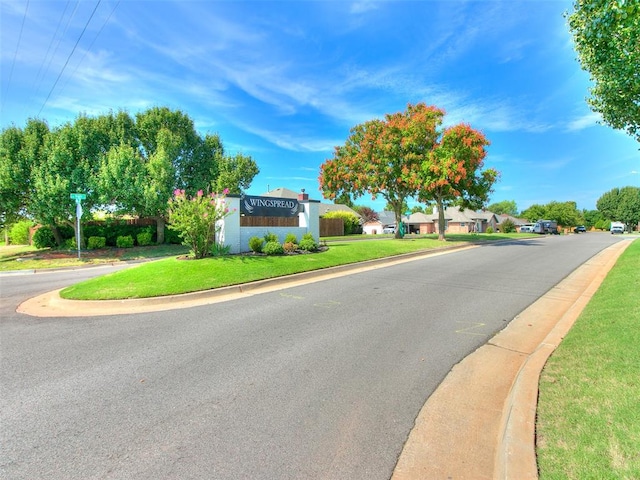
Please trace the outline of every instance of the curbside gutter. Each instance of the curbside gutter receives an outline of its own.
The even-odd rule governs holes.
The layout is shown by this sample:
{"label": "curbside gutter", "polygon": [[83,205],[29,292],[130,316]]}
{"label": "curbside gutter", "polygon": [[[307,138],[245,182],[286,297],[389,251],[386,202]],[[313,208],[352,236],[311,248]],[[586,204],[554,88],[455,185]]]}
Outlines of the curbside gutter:
{"label": "curbside gutter", "polygon": [[563,339],[621,254],[631,242],[617,242],[590,259],[520,314],[486,344],[457,364],[427,401],[418,416],[393,473],[392,480],[443,479],[538,479],[535,447],[535,420],[537,405],[539,375],[547,360]]}

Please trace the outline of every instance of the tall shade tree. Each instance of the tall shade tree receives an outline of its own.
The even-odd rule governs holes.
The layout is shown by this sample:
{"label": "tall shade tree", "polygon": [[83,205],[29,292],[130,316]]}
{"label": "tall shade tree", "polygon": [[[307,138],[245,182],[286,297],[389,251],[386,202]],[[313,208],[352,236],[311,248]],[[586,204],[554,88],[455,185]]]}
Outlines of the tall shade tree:
{"label": "tall shade tree", "polygon": [[614,221],[620,221],[626,224],[629,229],[640,222],[640,188],[631,186],[620,188],[615,188],[605,193],[597,200],[596,205],[597,209],[607,218]]}
{"label": "tall shade tree", "polygon": [[215,158],[208,155],[202,139],[197,133],[190,117],[178,110],[171,110],[166,107],[155,107],[136,115],[136,129],[141,147],[141,153],[145,169],[145,179],[139,199],[131,208],[138,215],[151,218],[156,221],[157,241],[163,244],[166,221],[168,217],[168,202],[175,190],[184,190],[191,196],[199,190],[210,190],[211,172],[215,167]]}
{"label": "tall shade tree", "polygon": [[71,193],[82,193],[87,196],[83,203],[83,209],[88,211],[100,204],[97,182],[101,159],[111,147],[109,137],[102,127],[98,119],[81,116],[74,121],[52,131],[47,138],[45,145],[46,156],[31,167],[31,178],[33,189],[30,194],[28,210],[38,222],[51,227],[57,243],[61,245],[62,239],[57,229],[59,225],[68,225],[76,231],[76,238],[83,242],[82,227],[77,231],[78,225],[75,220],[75,201],[70,198]]}
{"label": "tall shade tree", "polygon": [[517,216],[518,212],[517,205],[515,200],[503,200],[505,201],[498,202],[491,204],[487,207],[488,210],[498,215],[504,214],[513,216]]}
{"label": "tall shade tree", "polygon": [[[374,119],[353,127],[344,145],[335,147],[333,158],[322,163],[319,181],[324,197],[332,199],[345,195],[350,195],[355,199],[369,193],[374,200],[381,195],[394,212],[396,224],[400,224],[407,200],[417,194],[419,185],[419,174],[421,166],[438,140],[438,128],[445,113],[440,109],[420,103],[415,105],[409,104],[405,111],[386,115],[384,120]],[[396,239],[400,236],[399,228],[396,232]]]}
{"label": "tall shade tree", "polygon": [[24,205],[24,197],[26,194],[27,182],[29,170],[25,168],[23,152],[23,134],[22,130],[14,126],[3,130],[0,136],[0,226],[4,229],[19,219],[19,213]]}
{"label": "tall shade tree", "polygon": [[28,205],[33,188],[31,180],[32,165],[44,162],[44,146],[50,130],[44,121],[29,118],[24,130],[14,126],[4,129],[0,137],[0,218],[4,226],[12,223],[23,216],[29,214]]}
{"label": "tall shade tree", "polygon": [[569,27],[582,68],[589,72],[594,85],[588,102],[592,110],[601,114],[604,122],[614,128],[624,130],[640,142],[640,51],[640,3],[636,0],[576,0],[573,5],[574,10],[568,17]]}
{"label": "tall shade tree", "polygon": [[239,194],[249,188],[253,179],[259,172],[258,166],[253,159],[249,156],[239,153],[234,156],[223,155],[219,160],[218,166],[219,172],[213,184],[214,190],[219,193],[227,190],[231,194]]}
{"label": "tall shade tree", "polygon": [[426,154],[419,173],[419,186],[418,199],[425,202],[434,201],[438,210],[438,232],[439,240],[445,240],[445,221],[444,208],[454,203],[462,208],[480,209],[488,199],[493,187],[499,176],[498,172],[491,168],[483,170],[486,147],[489,143],[483,134],[466,124],[458,124],[444,130],[438,142]]}

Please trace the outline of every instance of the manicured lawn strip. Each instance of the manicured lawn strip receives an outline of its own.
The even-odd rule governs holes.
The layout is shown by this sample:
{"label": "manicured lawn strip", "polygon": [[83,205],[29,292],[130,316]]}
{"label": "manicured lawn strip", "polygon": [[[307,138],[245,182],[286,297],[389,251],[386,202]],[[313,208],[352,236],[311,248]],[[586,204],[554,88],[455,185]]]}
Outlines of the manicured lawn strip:
{"label": "manicured lawn strip", "polygon": [[549,360],[541,375],[537,425],[537,450],[540,479],[640,479],[640,240],[636,240],[624,252],[565,339]]}
{"label": "manicured lawn strip", "polygon": [[[37,249],[31,246],[0,246],[0,271],[53,269],[105,264],[123,261],[140,260],[187,254],[189,250],[186,246],[170,244],[142,247],[136,247],[124,249],[109,248],[102,251],[81,251],[81,259],[77,259],[77,252],[61,251],[53,251],[49,249]],[[63,258],[51,258],[58,252],[67,255]]]}
{"label": "manicured lawn strip", "polygon": [[193,292],[308,271],[423,250],[447,247],[461,244],[462,242],[449,241],[443,243],[433,239],[399,240],[390,239],[355,242],[331,242],[327,251],[321,253],[287,256],[233,256],[210,258],[199,260],[181,260],[173,258],[154,261],[101,277],[96,278],[68,287],[61,292],[61,296],[68,299],[91,300],[141,298]]}

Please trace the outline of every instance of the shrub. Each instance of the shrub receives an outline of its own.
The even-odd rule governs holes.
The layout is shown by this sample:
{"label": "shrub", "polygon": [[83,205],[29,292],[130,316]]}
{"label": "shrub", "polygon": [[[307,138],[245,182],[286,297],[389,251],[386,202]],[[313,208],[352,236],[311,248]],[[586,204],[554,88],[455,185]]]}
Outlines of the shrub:
{"label": "shrub", "polygon": [[318,245],[313,238],[309,238],[305,236],[300,242],[298,247],[302,250],[306,251],[313,252],[318,250]]}
{"label": "shrub", "polygon": [[512,233],[516,231],[516,227],[514,223],[514,222],[509,219],[505,219],[500,225],[501,233]]}
{"label": "shrub", "polygon": [[494,231],[492,227],[488,227],[486,230],[486,233],[489,234],[493,234],[494,232]]}
{"label": "shrub", "polygon": [[298,245],[296,243],[290,242],[285,242],[283,245],[283,247],[284,251],[288,253],[292,253],[296,251],[298,249]]}
{"label": "shrub", "polygon": [[229,255],[231,247],[230,245],[226,245],[224,246],[217,243],[212,246],[211,252],[213,256],[224,256]]}
{"label": "shrub", "polygon": [[16,223],[11,226],[9,233],[10,243],[18,245],[29,245],[29,235],[32,222],[28,220],[24,220]]}
{"label": "shrub", "polygon": [[137,234],[136,238],[138,246],[147,246],[152,244],[153,233],[146,231],[141,233]]}
{"label": "shrub", "polygon": [[223,197],[228,191],[227,189],[222,196],[214,193],[207,195],[201,190],[193,197],[187,196],[184,190],[174,190],[174,196],[169,201],[169,228],[179,232],[183,244],[190,247],[192,255],[198,260],[211,254],[216,234],[219,230],[218,222],[230,214]]}
{"label": "shrub", "polygon": [[61,246],[61,249],[66,250],[77,250],[77,246],[76,239],[74,238],[66,238]]}
{"label": "shrub", "polygon": [[106,244],[106,238],[104,237],[91,236],[88,240],[88,249],[92,250],[93,249],[98,249],[105,248]]}
{"label": "shrub", "polygon": [[261,253],[263,249],[264,241],[265,240],[261,238],[256,236],[254,236],[249,239],[249,247],[253,252],[257,253]]}
{"label": "shrub", "polygon": [[264,245],[263,249],[263,253],[267,254],[268,255],[277,255],[282,254],[284,253],[284,249],[282,245],[277,241],[269,241]]}
{"label": "shrub", "polygon": [[36,230],[33,236],[32,240],[35,247],[39,249],[48,248],[54,248],[56,245],[54,236],[51,228],[46,226],[42,226]]}
{"label": "shrub", "polygon": [[298,242],[296,235],[293,233],[287,233],[286,237],[285,238],[284,243],[290,243],[297,244]]}
{"label": "shrub", "polygon": [[278,236],[276,234],[269,232],[267,232],[264,236],[264,240],[266,243],[273,242],[279,242]]}
{"label": "shrub", "polygon": [[129,248],[133,247],[134,243],[133,237],[129,235],[125,236],[119,236],[116,241],[116,246],[119,248]]}

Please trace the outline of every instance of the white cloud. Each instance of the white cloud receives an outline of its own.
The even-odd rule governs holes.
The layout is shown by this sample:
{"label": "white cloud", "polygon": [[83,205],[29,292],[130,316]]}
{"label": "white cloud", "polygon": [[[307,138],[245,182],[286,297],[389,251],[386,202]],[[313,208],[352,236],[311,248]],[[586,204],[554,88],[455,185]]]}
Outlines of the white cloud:
{"label": "white cloud", "polygon": [[568,132],[569,131],[580,131],[597,125],[601,118],[600,114],[594,112],[590,112],[569,122],[566,128]]}

